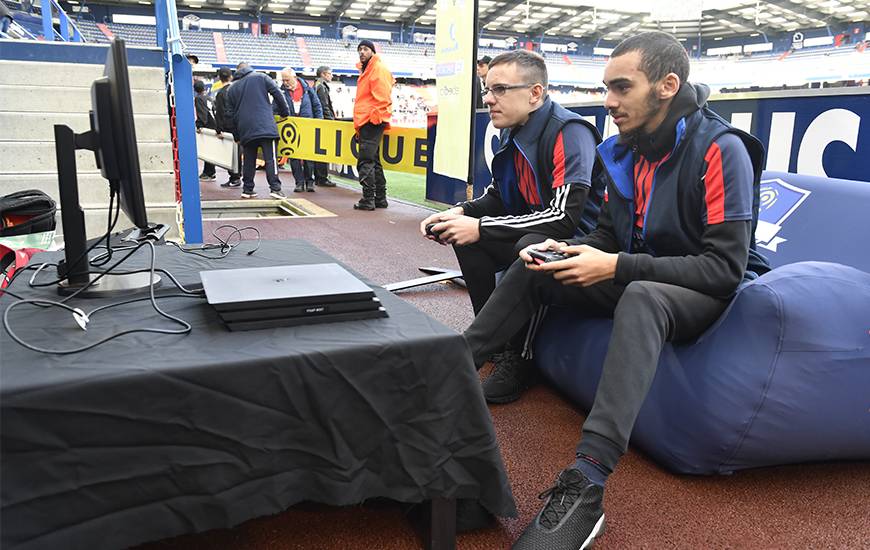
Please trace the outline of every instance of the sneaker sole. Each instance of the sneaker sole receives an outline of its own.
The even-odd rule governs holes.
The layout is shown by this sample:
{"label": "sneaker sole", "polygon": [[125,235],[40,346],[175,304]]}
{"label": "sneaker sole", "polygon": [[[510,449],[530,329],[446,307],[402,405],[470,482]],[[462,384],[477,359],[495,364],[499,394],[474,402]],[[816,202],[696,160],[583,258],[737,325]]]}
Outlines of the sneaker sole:
{"label": "sneaker sole", "polygon": [[508,396],[500,396],[492,397],[484,395],[486,402],[492,404],[507,404],[519,400],[523,392],[519,392],[519,393],[507,395]]}
{"label": "sneaker sole", "polygon": [[592,531],[589,536],[577,550],[583,550],[590,547],[594,544],[595,539],[602,535],[605,529],[605,517],[603,513],[601,518],[597,521]]}

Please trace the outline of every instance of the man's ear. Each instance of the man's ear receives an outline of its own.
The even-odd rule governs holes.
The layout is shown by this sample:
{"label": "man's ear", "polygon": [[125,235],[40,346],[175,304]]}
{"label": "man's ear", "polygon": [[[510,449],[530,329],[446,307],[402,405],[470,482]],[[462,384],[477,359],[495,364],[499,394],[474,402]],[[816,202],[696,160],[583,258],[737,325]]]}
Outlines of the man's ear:
{"label": "man's ear", "polygon": [[531,92],[530,103],[536,103],[542,100],[544,93],[544,88],[542,84],[538,83],[531,88]]}
{"label": "man's ear", "polygon": [[679,90],[681,85],[680,77],[673,73],[669,73],[659,82],[658,89],[658,98],[661,100],[666,100],[675,96]]}

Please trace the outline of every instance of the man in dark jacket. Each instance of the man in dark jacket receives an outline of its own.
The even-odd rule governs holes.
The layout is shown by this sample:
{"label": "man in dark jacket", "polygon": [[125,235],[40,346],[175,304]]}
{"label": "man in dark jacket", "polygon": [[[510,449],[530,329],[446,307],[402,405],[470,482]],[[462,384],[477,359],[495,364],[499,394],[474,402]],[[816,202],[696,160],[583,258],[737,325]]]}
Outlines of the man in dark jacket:
{"label": "man in dark jacket", "polygon": [[[331,99],[329,85],[333,77],[331,69],[326,66],[322,66],[317,69],[316,76],[315,90],[322,107],[324,120],[335,120],[335,115]],[[324,162],[314,162],[315,180],[315,184],[320,186],[329,187],[333,187],[336,185],[328,178],[328,163]]]}
{"label": "man in dark jacket", "polygon": [[[214,103],[214,113],[217,137],[224,140],[224,133],[235,134],[232,120],[226,114],[226,94],[231,84],[232,74],[229,68],[224,67],[218,70],[218,75],[221,86],[217,91]],[[221,185],[221,187],[228,188],[241,187],[241,173],[228,170],[229,180]],[[241,147],[237,145],[239,170],[241,170]]]}
{"label": "man in dark jacket", "polygon": [[[194,96],[196,118],[195,122],[196,130],[199,134],[203,128],[216,129],[215,121],[208,103],[208,98],[205,83],[197,79],[194,83],[195,98]],[[204,160],[202,173],[199,175],[199,179],[205,181],[213,181],[216,177],[215,165]]]}
{"label": "man in dark jacket", "polygon": [[[304,79],[298,78],[292,68],[288,67],[281,71],[282,85],[281,89],[290,109],[290,116],[323,119],[322,107],[315,91]],[[291,158],[290,162],[295,182],[294,192],[315,191],[314,172],[314,161]]]}
{"label": "man in dark jacket", "polygon": [[[560,473],[541,510],[513,547],[517,549],[552,548],[585,548],[604,529],[603,498],[605,481],[627,449],[629,436],[655,374],[661,350],[666,341],[684,342],[695,339],[722,314],[742,280],[766,272],[768,263],[755,252],[753,232],[757,223],[763,148],[755,138],[731,126],[706,107],[707,87],[688,83],[689,60],[680,42],[664,32],[647,32],[625,40],[614,49],[604,71],[604,82],[608,89],[605,104],[620,132],[600,145],[598,150],[612,178],[596,230],[587,236],[567,243],[549,240],[522,251],[465,335],[476,363],[480,363],[543,304],[564,305],[589,316],[613,317],[613,327],[602,373],[592,407],[584,423],[574,462]],[[563,251],[569,258],[537,265],[529,254],[530,249]]]}
{"label": "man in dark jacket", "polygon": [[[490,62],[485,99],[490,107],[493,126],[502,130],[500,144],[492,162],[492,182],[481,197],[428,217],[421,222],[420,231],[426,236],[426,226],[433,223],[440,242],[452,244],[463,274],[475,314],[479,314],[495,287],[495,275],[514,263],[520,250],[549,237],[563,239],[594,230],[605,187],[599,164],[597,172],[595,147],[601,140],[596,128],[577,115],[561,107],[548,97],[546,64],[540,55],[524,50],[515,50],[498,56]],[[503,353],[495,357],[495,371],[483,383],[484,395],[489,402],[504,403],[517,399],[522,389],[531,382],[534,374],[529,346],[537,321],[528,330],[519,330]],[[503,373],[512,373],[509,380],[504,380]]]}
{"label": "man in dark jacket", "polygon": [[477,61],[476,67],[477,77],[476,81],[477,86],[474,91],[476,95],[476,109],[483,109],[485,106],[482,90],[486,87],[486,77],[489,69],[489,65],[492,60],[490,56],[484,56]]}
{"label": "man in dark jacket", "polygon": [[285,198],[278,175],[276,157],[276,141],[278,137],[277,127],[269,98],[271,94],[279,115],[285,117],[290,114],[288,105],[278,85],[265,74],[254,72],[247,63],[240,63],[236,71],[234,81],[226,96],[225,111],[227,118],[231,120],[236,131],[235,136],[244,148],[243,175],[243,188],[241,199],[257,198],[254,189],[254,180],[258,150],[262,150],[266,166],[266,175],[270,190],[270,196],[277,199]]}

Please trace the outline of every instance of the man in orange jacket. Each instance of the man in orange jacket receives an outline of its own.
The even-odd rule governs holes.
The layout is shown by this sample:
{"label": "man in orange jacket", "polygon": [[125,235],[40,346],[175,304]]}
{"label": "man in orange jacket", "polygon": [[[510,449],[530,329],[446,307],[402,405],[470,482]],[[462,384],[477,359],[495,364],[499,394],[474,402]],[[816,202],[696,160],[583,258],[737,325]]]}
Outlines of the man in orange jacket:
{"label": "man in orange jacket", "polygon": [[360,42],[358,49],[360,62],[357,66],[360,71],[354,108],[354,125],[359,140],[357,169],[364,196],[354,205],[354,209],[372,211],[376,208],[386,208],[388,204],[386,197],[386,183],[380,158],[380,146],[384,132],[389,127],[392,111],[391,89],[394,83],[393,76],[376,53],[374,42],[365,39]]}

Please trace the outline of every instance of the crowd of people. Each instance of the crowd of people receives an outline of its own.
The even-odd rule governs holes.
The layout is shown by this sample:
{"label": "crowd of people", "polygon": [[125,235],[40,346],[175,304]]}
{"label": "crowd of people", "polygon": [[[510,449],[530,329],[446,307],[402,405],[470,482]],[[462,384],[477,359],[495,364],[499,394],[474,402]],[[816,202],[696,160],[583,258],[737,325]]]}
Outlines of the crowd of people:
{"label": "crowd of people", "polygon": [[[230,133],[238,145],[240,173],[227,169],[229,178],[221,187],[228,188],[242,187],[241,199],[257,199],[254,178],[259,155],[262,159],[271,198],[285,199],[279,172],[280,163],[289,163],[295,184],[294,192],[315,192],[315,185],[330,187],[336,185],[328,178],[328,164],[299,158],[279,159],[277,155],[278,127],[276,120],[293,117],[333,120],[339,118],[333,105],[330,84],[334,78],[328,66],[319,66],[315,83],[310,83],[288,67],[280,72],[281,85],[264,73],[255,71],[246,63],[240,63],[234,72],[222,67],[212,88],[213,98],[211,102],[204,81],[194,80],[196,123],[197,132],[209,127],[220,140]],[[353,207],[366,212],[388,207],[386,196],[386,183],[380,158],[380,146],[384,131],[389,128],[393,115],[393,91],[396,82],[370,40],[362,40],[358,47],[360,72],[352,107],[354,129],[359,143],[357,168],[363,196]],[[204,161],[200,180],[213,181],[217,178],[214,164]]]}

